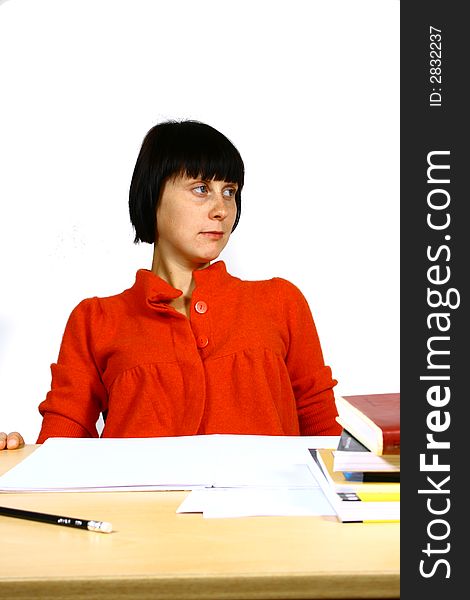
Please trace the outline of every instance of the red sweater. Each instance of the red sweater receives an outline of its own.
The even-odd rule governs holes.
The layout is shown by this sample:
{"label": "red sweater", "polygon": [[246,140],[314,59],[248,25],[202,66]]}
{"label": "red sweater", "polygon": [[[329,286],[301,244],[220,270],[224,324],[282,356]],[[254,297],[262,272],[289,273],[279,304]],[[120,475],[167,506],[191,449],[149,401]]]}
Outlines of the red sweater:
{"label": "red sweater", "polygon": [[223,261],[194,272],[196,286],[193,292],[189,319],[168,304],[182,293],[148,270],[138,270],[134,285],[116,296],[85,299],[72,311],[66,326],[57,363],[51,365],[52,375],[51,390],[39,407],[44,419],[37,443],[42,443],[49,437],[97,437],[96,423],[101,412],[105,415],[104,437],[148,437],[219,433],[285,435],[337,435],[342,430],[335,420],[337,414],[332,389],[336,382],[324,362],[315,326],[305,298],[294,285],[280,278],[263,281],[243,281],[228,274]]}

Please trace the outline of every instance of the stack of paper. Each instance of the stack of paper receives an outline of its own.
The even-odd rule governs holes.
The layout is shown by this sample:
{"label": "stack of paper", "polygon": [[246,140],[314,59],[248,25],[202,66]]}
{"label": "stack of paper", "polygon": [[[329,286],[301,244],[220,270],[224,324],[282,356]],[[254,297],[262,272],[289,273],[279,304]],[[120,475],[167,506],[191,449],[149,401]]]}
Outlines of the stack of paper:
{"label": "stack of paper", "polygon": [[49,438],[42,446],[0,478],[0,492],[16,492],[152,490],[197,490],[197,494],[190,494],[177,512],[203,512],[205,516],[241,516],[271,514],[335,514],[317,482],[318,468],[311,456],[309,448],[325,447],[334,448],[338,442],[338,437],[221,435],[204,435],[162,438],[104,439]]}

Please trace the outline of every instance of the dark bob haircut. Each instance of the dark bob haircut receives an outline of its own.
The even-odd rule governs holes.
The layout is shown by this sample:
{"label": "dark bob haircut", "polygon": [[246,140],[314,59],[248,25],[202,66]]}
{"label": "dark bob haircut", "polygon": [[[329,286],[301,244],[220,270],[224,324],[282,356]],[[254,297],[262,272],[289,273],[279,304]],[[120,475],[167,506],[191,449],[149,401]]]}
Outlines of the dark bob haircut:
{"label": "dark bob haircut", "polygon": [[129,206],[130,218],[135,231],[135,243],[141,242],[154,243],[156,234],[156,210],[165,181],[172,176],[180,175],[208,180],[215,179],[239,184],[235,197],[237,212],[232,232],[237,226],[241,211],[241,192],[244,182],[244,165],[240,154],[231,141],[216,129],[206,124],[192,120],[183,121],[168,121],[157,124],[149,130],[144,139],[134,169],[129,192]]}

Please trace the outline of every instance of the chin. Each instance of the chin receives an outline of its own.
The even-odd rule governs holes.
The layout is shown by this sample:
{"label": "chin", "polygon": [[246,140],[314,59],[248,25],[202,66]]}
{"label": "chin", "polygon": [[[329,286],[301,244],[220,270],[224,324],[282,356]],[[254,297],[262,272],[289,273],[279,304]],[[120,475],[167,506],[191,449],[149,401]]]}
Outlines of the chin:
{"label": "chin", "polygon": [[203,264],[216,261],[218,259],[219,255],[218,253],[217,255],[213,255],[209,256],[208,257],[201,260],[200,262]]}
{"label": "chin", "polygon": [[194,262],[198,263],[203,264],[217,260],[226,245],[225,243],[222,248],[218,243],[216,247],[215,243],[212,247],[198,248],[194,254]]}

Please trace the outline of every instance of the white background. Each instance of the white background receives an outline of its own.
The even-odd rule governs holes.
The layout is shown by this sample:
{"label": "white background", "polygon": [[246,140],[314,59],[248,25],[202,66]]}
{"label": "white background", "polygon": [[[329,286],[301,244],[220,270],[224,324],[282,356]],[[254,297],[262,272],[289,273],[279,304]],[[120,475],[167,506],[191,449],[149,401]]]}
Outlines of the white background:
{"label": "white background", "polygon": [[28,443],[34,443],[41,424],[37,404],[44,399],[50,385],[50,364],[56,360],[64,325],[73,307],[85,297],[115,294],[132,285],[137,268],[151,268],[152,246],[134,244],[127,206],[129,183],[143,136],[156,122],[169,118],[193,118],[209,123],[227,135],[241,151],[246,169],[241,221],[222,257],[232,274],[249,280],[282,276],[299,286],[309,301],[322,344],[324,356],[339,381],[335,394],[399,392],[399,0],[183,1],[133,0],[11,0],[0,3],[0,282],[0,430],[20,429]]}

